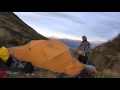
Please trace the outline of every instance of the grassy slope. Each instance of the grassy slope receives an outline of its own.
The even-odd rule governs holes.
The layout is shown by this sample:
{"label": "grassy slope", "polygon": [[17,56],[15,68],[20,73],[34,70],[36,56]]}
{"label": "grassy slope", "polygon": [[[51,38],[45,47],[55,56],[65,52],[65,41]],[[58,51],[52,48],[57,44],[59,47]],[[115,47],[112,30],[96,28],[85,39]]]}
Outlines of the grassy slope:
{"label": "grassy slope", "polygon": [[113,39],[108,41],[108,42],[105,43],[100,45],[94,49],[90,52],[89,63],[94,65],[100,72],[98,76],[98,77],[105,78],[115,78],[120,77],[120,33],[118,36]]}
{"label": "grassy slope", "polygon": [[37,33],[36,31],[26,24],[13,13],[11,12],[0,12],[0,40],[1,38],[0,43],[0,45],[4,45],[9,47],[11,45],[22,45],[30,41],[30,40],[41,39],[45,39],[43,40],[47,39],[47,38]]}

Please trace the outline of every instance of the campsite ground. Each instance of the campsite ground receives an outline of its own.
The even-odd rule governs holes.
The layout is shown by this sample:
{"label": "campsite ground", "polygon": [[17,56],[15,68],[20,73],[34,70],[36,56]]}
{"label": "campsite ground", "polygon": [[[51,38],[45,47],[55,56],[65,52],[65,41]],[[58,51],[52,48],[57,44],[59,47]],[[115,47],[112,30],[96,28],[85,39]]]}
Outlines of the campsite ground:
{"label": "campsite ground", "polygon": [[34,73],[34,76],[30,75],[31,76],[26,76],[26,73],[22,71],[16,71],[18,72],[13,71],[13,74],[7,74],[7,78],[69,78],[67,75],[63,74],[55,73],[51,71],[40,68],[36,68],[38,69],[35,69],[33,73]]}

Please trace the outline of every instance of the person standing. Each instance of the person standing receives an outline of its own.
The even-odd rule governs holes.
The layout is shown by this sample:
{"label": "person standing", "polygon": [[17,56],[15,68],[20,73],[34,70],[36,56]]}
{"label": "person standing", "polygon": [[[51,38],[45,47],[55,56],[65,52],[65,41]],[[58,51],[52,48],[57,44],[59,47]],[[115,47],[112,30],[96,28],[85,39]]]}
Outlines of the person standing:
{"label": "person standing", "polygon": [[91,49],[91,44],[87,41],[87,37],[85,36],[86,35],[82,36],[82,43],[81,41],[79,48],[78,46],[78,50],[80,50],[85,53],[85,56],[83,56],[79,55],[78,60],[84,64],[87,64],[88,56]]}

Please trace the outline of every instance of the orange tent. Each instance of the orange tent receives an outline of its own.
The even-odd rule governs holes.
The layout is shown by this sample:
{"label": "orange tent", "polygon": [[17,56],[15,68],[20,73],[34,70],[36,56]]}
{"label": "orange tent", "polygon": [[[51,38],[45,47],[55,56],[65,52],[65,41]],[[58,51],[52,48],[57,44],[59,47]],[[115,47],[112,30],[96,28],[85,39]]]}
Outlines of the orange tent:
{"label": "orange tent", "polygon": [[69,49],[70,51],[70,47],[69,47],[61,42],[56,40],[33,40],[28,43],[28,44],[21,46],[16,47],[12,47],[7,50],[9,50],[9,54],[15,57],[16,59],[25,61],[30,62],[34,65],[38,67],[50,70],[54,72],[67,73],[65,74],[75,75],[79,74],[84,68],[84,66],[70,54]]}

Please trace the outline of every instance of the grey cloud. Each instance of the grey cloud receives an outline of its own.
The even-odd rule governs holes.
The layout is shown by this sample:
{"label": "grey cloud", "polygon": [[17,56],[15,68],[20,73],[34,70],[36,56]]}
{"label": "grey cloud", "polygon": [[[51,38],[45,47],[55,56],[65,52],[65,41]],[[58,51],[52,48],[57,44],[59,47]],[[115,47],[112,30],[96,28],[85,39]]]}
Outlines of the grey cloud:
{"label": "grey cloud", "polygon": [[49,30],[51,30],[55,32],[62,33],[70,35],[77,37],[81,37],[81,35],[85,34],[93,38],[96,37],[98,37],[100,39],[106,39],[113,38],[114,35],[115,37],[116,32],[120,32],[120,19],[119,21],[120,16],[120,12],[86,12],[79,12],[81,13],[74,12],[76,13],[70,12],[38,12],[32,12],[33,14],[27,17],[26,15],[25,18],[28,18],[29,23],[31,19],[31,25],[32,23],[39,27],[44,27],[48,29]]}
{"label": "grey cloud", "polygon": [[[55,19],[57,19],[55,18],[61,19],[59,18],[69,20],[73,22],[81,24],[85,24],[85,22],[81,20],[79,19],[81,18],[77,18],[71,15],[65,14],[66,13],[56,12],[40,12],[42,13],[37,13],[35,14],[42,15],[47,17],[51,17]],[[69,12],[68,11],[68,13],[69,13]]]}
{"label": "grey cloud", "polygon": [[120,31],[120,21],[116,21],[108,20],[104,20],[100,22],[102,23],[102,24],[107,26],[108,27],[113,29],[114,30],[118,30],[119,29]]}

